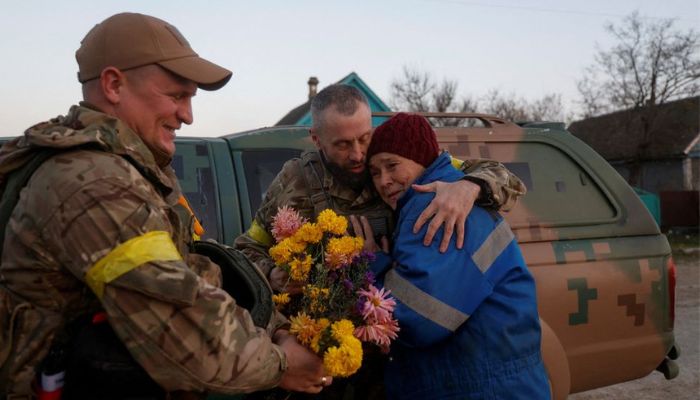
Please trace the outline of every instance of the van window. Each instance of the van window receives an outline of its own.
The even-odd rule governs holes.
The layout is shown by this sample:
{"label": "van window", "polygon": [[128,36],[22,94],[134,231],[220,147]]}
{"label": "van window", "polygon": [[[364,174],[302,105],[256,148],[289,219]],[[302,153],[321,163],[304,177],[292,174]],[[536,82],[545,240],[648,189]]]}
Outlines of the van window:
{"label": "van window", "polygon": [[178,178],[183,192],[194,212],[205,230],[204,238],[218,239],[219,229],[217,214],[219,208],[215,174],[207,143],[203,140],[188,140],[184,142],[176,142],[176,153],[171,164]]}
{"label": "van window", "polygon": [[450,146],[446,143],[440,144],[444,147],[448,145],[453,156],[461,159],[480,158],[487,158],[500,161],[525,183],[528,192],[508,214],[508,218],[512,226],[521,226],[536,223],[547,223],[556,226],[563,226],[609,220],[617,215],[612,202],[583,166],[560,149],[543,142],[468,142],[470,143]]}
{"label": "van window", "polygon": [[245,173],[246,184],[248,189],[251,210],[253,214],[258,210],[269,186],[286,161],[300,156],[301,151],[294,149],[255,149],[242,151],[242,160]]}

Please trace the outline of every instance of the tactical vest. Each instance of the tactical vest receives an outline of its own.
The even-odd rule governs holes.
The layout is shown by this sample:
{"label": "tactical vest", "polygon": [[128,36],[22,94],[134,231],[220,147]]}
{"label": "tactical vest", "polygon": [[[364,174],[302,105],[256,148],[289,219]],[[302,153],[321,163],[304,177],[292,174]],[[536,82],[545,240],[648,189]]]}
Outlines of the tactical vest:
{"label": "tactical vest", "polygon": [[[386,235],[388,239],[393,232],[394,220],[392,211],[371,188],[362,190],[371,190],[373,194],[371,199],[361,204],[353,204],[344,199],[334,198],[331,194],[331,183],[334,181],[325,175],[329,173],[323,165],[318,151],[302,153],[298,163],[301,175],[303,176],[313,210],[314,220],[325,209],[332,209],[339,215],[347,217],[351,215],[365,216],[368,220],[376,238]],[[352,224],[348,228],[352,234]]]}

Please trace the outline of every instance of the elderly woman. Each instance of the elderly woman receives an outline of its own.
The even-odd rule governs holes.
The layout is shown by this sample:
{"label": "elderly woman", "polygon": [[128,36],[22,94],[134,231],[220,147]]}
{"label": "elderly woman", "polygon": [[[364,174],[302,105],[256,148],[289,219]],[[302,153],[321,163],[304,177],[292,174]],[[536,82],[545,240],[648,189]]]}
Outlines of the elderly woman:
{"label": "elderly woman", "polygon": [[[421,116],[399,113],[377,128],[372,138],[367,157],[373,182],[382,199],[396,211],[397,223],[391,253],[378,252],[373,268],[379,284],[390,290],[397,303],[394,316],[398,319],[400,328],[399,339],[392,344],[385,370],[385,383],[388,399],[550,399],[550,389],[540,353],[540,330],[534,282],[508,224],[498,213],[475,206],[466,221],[464,249],[456,249],[453,239],[446,254],[439,251],[440,237],[427,247],[422,244],[423,233],[413,234],[412,228],[418,216],[431,200],[433,193],[420,193],[412,189],[411,184],[424,184],[436,181],[452,182],[463,178],[463,174],[452,167],[450,155],[439,150],[435,134],[428,121]],[[355,220],[355,231],[364,232],[368,248],[378,250],[367,222]]]}

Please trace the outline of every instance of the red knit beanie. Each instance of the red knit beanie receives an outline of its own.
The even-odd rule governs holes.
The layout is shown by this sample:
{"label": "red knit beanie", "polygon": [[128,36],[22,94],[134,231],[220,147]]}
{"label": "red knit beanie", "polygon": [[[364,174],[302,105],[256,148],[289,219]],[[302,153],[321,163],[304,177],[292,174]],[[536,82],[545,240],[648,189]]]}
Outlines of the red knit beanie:
{"label": "red knit beanie", "polygon": [[398,113],[377,127],[374,132],[366,156],[368,161],[375,154],[383,152],[392,153],[412,160],[427,168],[439,156],[439,149],[435,133],[427,119],[419,115],[403,113]]}

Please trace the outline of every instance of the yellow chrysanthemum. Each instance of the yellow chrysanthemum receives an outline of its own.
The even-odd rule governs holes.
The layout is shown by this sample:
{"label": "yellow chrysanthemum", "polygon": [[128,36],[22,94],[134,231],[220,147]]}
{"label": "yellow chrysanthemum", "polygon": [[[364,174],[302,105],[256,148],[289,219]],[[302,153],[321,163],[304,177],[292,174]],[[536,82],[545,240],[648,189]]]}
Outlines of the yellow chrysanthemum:
{"label": "yellow chrysanthemum", "polygon": [[294,235],[294,237],[297,241],[302,242],[314,244],[318,243],[323,237],[323,232],[320,227],[316,224],[312,223],[306,223],[300,227]]}
{"label": "yellow chrysanthemum", "polygon": [[289,240],[289,246],[292,252],[298,254],[302,253],[306,251],[306,243],[302,241],[296,240],[295,236],[293,236],[287,240]]}
{"label": "yellow chrysanthemum", "polygon": [[328,288],[321,288],[317,286],[312,285],[308,284],[303,289],[303,294],[307,297],[313,300],[320,299],[324,299],[328,297],[330,292]]}
{"label": "yellow chrysanthemum", "polygon": [[290,318],[290,331],[302,345],[310,345],[315,337],[319,334],[318,327],[318,323],[304,312],[301,312],[295,316]]}
{"label": "yellow chrysanthemum", "polygon": [[283,306],[289,303],[290,301],[290,297],[288,293],[280,293],[278,294],[274,294],[272,297],[273,302],[275,303],[278,308]]}
{"label": "yellow chrysanthemum", "polygon": [[287,264],[290,260],[294,254],[298,254],[304,252],[306,248],[305,243],[295,240],[294,237],[290,237],[283,240],[276,245],[270,248],[269,253],[276,265],[281,266]]}
{"label": "yellow chrysanthemum", "polygon": [[320,228],[325,232],[329,232],[338,235],[344,235],[347,229],[348,223],[346,218],[342,216],[338,216],[334,211],[329,209],[324,209],[319,215],[317,219],[317,223]]}
{"label": "yellow chrysanthemum", "polygon": [[331,253],[341,254],[352,255],[358,254],[362,249],[364,243],[362,238],[356,237],[346,236],[338,238],[330,238],[328,245],[328,252]]}
{"label": "yellow chrysanthemum", "polygon": [[307,280],[313,259],[308,254],[302,259],[294,258],[289,262],[290,272],[289,272],[291,279],[302,282]]}
{"label": "yellow chrysanthemum", "polygon": [[273,246],[269,249],[269,253],[276,265],[280,266],[286,264],[292,256],[291,250],[284,240],[277,245]]}
{"label": "yellow chrysanthemum", "polygon": [[364,242],[362,238],[348,236],[344,236],[339,238],[331,238],[328,242],[327,251],[325,255],[326,264],[332,269],[336,269],[347,265],[351,263],[354,257],[358,256],[363,248]]}
{"label": "yellow chrysanthemum", "polygon": [[331,328],[332,330],[333,337],[340,342],[342,341],[344,336],[353,336],[354,326],[352,322],[346,319],[342,319],[333,323]]}
{"label": "yellow chrysanthemum", "polygon": [[331,376],[345,377],[349,376],[356,372],[361,365],[363,356],[361,342],[353,336],[344,336],[340,346],[336,347],[335,346],[328,348],[324,354],[323,360],[325,369]]}
{"label": "yellow chrysanthemum", "polygon": [[323,313],[327,308],[326,304],[330,294],[330,290],[327,288],[322,288],[312,285],[306,285],[303,289],[304,296],[311,300],[310,303],[310,311],[313,313]]}
{"label": "yellow chrysanthemum", "polygon": [[313,352],[318,353],[320,352],[320,347],[319,343],[324,331],[329,327],[330,321],[326,318],[321,318],[315,322],[316,333],[311,340],[309,347]]}

